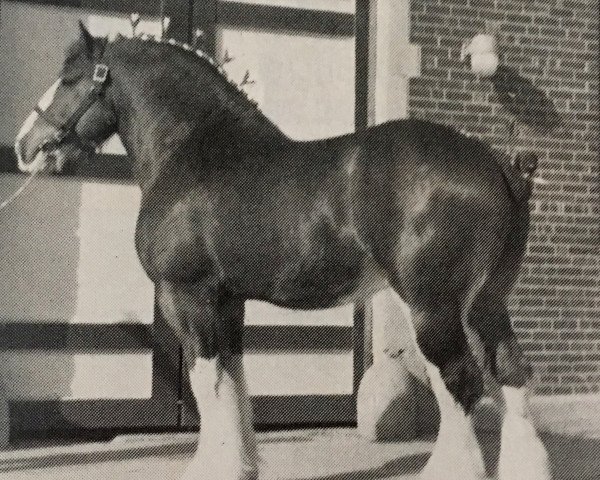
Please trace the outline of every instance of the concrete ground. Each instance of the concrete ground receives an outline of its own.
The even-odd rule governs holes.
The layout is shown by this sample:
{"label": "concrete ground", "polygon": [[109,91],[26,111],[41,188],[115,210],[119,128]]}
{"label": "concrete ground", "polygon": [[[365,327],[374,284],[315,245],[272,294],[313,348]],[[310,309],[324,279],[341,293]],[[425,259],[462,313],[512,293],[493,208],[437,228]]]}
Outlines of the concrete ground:
{"label": "concrete ground", "polygon": [[[373,444],[360,439],[352,429],[329,429],[261,433],[259,437],[263,468],[260,479],[312,480],[416,480],[432,448],[432,441],[421,441]],[[178,479],[195,448],[195,436],[188,434],[165,434],[161,435],[124,436],[107,443],[91,443],[40,448],[20,448],[0,453],[0,480],[173,480]],[[600,479],[600,434],[575,437],[548,435],[543,438],[550,453],[556,480],[583,480]],[[487,433],[481,436],[486,462],[490,473],[495,469],[498,441],[497,434]]]}

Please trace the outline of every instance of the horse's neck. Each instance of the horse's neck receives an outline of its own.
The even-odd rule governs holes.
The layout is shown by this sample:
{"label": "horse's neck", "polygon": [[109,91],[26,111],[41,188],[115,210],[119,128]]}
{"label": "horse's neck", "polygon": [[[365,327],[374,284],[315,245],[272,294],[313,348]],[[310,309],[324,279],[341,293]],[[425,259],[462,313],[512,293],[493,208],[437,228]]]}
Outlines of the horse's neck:
{"label": "horse's neck", "polygon": [[[149,78],[124,61],[116,70],[115,79],[115,100],[118,117],[118,131],[129,156],[133,161],[136,178],[143,190],[169,176],[191,176],[190,180],[196,181],[208,169],[217,167],[225,162],[237,162],[245,155],[276,148],[290,141],[278,128],[245,98],[211,71],[198,72],[204,76],[200,81],[187,72],[170,81],[172,85],[160,85],[160,76],[153,76],[151,85],[144,84]],[[213,81],[209,89],[198,87],[208,80]]]}

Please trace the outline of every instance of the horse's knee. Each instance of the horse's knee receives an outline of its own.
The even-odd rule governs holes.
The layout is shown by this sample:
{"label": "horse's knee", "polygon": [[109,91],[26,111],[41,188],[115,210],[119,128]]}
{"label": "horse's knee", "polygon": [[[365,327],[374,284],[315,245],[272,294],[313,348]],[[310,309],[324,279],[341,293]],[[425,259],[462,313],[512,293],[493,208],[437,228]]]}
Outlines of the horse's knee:
{"label": "horse's knee", "polygon": [[212,359],[218,356],[226,357],[243,354],[244,299],[230,296],[223,288],[205,283],[182,285],[166,283],[161,283],[158,287],[158,296],[160,308],[167,323],[175,333],[183,348],[184,359],[190,370],[198,358]]}
{"label": "horse's knee", "polygon": [[513,331],[509,315],[505,306],[494,303],[480,302],[474,306],[469,318],[470,326],[476,331],[483,343],[486,354],[486,359],[492,374],[501,385],[520,387],[526,384],[531,375],[531,368],[524,356]]}

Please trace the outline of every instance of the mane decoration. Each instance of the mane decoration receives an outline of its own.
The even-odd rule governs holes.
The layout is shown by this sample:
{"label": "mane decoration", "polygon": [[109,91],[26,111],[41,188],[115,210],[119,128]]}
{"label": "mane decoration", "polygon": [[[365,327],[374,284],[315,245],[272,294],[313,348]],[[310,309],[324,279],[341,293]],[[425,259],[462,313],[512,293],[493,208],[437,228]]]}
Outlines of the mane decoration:
{"label": "mane decoration", "polygon": [[[130,14],[130,20],[132,31],[132,38],[144,41],[151,41],[161,44],[166,44],[177,47],[185,51],[194,53],[199,58],[205,61],[217,71],[224,80],[225,80],[247,99],[259,112],[261,111],[256,101],[249,97],[248,93],[242,87],[256,82],[250,79],[250,72],[247,70],[240,84],[230,79],[223,65],[235,59],[230,56],[226,49],[224,60],[220,63],[198,46],[205,33],[200,29],[196,29],[195,34],[195,45],[193,46],[187,43],[183,43],[171,38],[166,39],[160,38],[144,33],[136,36],[136,29],[140,21],[140,15],[136,13]],[[163,25],[164,30],[169,27],[167,21],[167,26]],[[169,20],[165,18],[165,21]]]}

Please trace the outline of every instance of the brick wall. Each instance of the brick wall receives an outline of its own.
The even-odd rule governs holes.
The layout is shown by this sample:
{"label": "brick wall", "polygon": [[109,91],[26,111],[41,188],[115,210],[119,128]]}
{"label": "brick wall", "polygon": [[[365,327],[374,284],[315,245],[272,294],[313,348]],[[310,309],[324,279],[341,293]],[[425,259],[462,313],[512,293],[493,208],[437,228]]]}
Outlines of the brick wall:
{"label": "brick wall", "polygon": [[[513,321],[520,340],[535,369],[535,386],[538,393],[576,393],[600,391],[600,222],[598,130],[598,0],[411,0],[411,42],[422,47],[422,74],[410,82],[409,116],[447,123],[479,137],[504,150],[510,145],[535,151],[540,159],[540,173],[550,184],[536,185],[531,202],[532,222],[526,259],[510,303]],[[478,79],[460,59],[461,43],[479,33],[497,33],[501,72],[494,80]],[[512,82],[521,88],[517,104],[503,103],[503,87]],[[510,140],[511,121],[519,117]]]}

